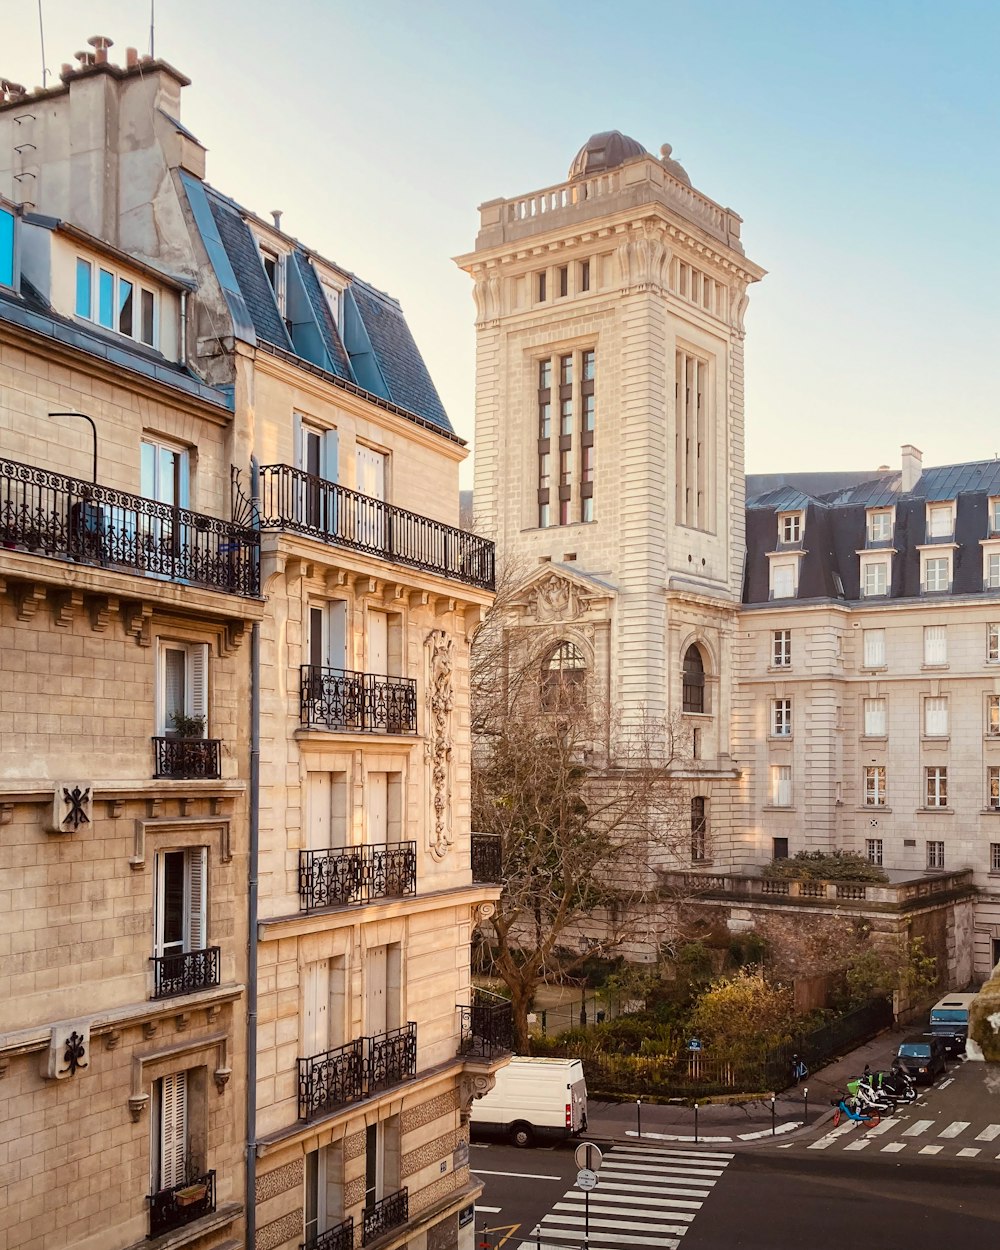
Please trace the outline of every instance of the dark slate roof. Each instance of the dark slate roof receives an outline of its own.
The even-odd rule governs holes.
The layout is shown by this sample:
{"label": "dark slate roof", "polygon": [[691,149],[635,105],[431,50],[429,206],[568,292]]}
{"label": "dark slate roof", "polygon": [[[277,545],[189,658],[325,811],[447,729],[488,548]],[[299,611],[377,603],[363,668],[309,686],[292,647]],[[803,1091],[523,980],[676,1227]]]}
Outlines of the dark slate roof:
{"label": "dark slate roof", "polygon": [[748,498],[758,496],[782,487],[792,487],[812,497],[817,497],[871,480],[874,475],[871,471],[826,471],[822,472],[803,472],[746,474],[746,493]]}
{"label": "dark slate roof", "polygon": [[293,346],[278,310],[273,291],[263,268],[254,237],[237,206],[206,186],[211,211],[257,335],[262,339],[287,349]]}
{"label": "dark slate roof", "polygon": [[392,402],[417,413],[449,433],[453,430],[437,391],[397,302],[363,282],[356,280],[350,285]]}
{"label": "dark slate roof", "polygon": [[17,325],[109,363],[136,375],[158,382],[226,410],[233,410],[233,396],[229,391],[209,386],[199,380],[184,367],[169,361],[159,352],[117,334],[102,331],[99,327],[90,328],[57,313],[35,287],[22,276],[20,295],[0,289],[0,320]]}
{"label": "dark slate roof", "polygon": [[956,508],[951,594],[959,595],[983,594],[981,539],[987,535],[989,497],[1000,496],[1000,459],[930,468],[924,471],[911,492],[900,493],[901,473],[892,472],[813,496],[792,485],[779,486],[746,501],[747,553],[743,600],[747,604],[767,603],[769,598],[769,561],[766,553],[778,551],[777,513],[797,509],[805,513],[800,570],[797,600],[830,599],[861,600],[859,552],[866,547],[866,510],[873,507],[895,506],[890,599],[920,597],[920,545],[926,543],[926,503],[954,499]]}
{"label": "dark slate roof", "polygon": [[338,376],[351,381],[355,380],[348,356],[326,298],[323,293],[319,279],[308,258],[301,250],[291,252],[291,259],[301,280],[324,342],[328,359],[326,367]]}

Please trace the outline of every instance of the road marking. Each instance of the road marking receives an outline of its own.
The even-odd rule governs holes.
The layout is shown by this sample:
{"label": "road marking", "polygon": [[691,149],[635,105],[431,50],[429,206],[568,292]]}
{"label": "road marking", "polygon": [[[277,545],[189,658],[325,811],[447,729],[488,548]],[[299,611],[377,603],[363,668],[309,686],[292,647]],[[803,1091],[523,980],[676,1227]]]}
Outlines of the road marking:
{"label": "road marking", "polygon": [[669,1157],[688,1159],[694,1157],[731,1161],[736,1156],[731,1152],[699,1151],[696,1157],[691,1151],[672,1150],[665,1148],[650,1148],[646,1149],[640,1146],[628,1144],[614,1147],[615,1154],[630,1157],[643,1157],[652,1162],[657,1162]]}
{"label": "road marking", "polygon": [[882,1152],[896,1153],[905,1149],[907,1144],[903,1142],[891,1142],[882,1147]]}
{"label": "road marking", "polygon": [[[654,1212],[636,1212],[630,1208],[624,1213],[630,1217],[623,1225],[621,1221],[622,1211],[617,1207],[605,1207],[592,1196],[590,1204],[591,1222],[595,1213],[616,1217],[613,1221],[602,1221],[603,1226],[623,1226],[636,1231],[640,1226],[635,1217],[639,1216],[650,1221],[649,1227],[655,1229],[662,1227],[661,1221],[665,1217],[684,1222],[688,1224],[694,1221],[697,1213],[684,1211]],[[556,1204],[552,1210],[566,1212],[559,1219],[572,1224],[584,1223],[586,1214],[582,1207],[563,1201]],[[676,1228],[669,1231],[680,1233],[686,1230]]]}
{"label": "road marking", "polygon": [[951,1077],[941,1082],[941,1084],[937,1088],[942,1090],[948,1087],[954,1081],[955,1077]]}
{"label": "road marking", "polygon": [[[610,1192],[599,1183],[598,1189],[592,1192],[591,1201],[613,1202],[633,1208],[637,1206],[663,1208],[679,1207],[684,1208],[700,1209],[703,1204],[703,1200],[709,1197],[707,1193],[701,1196],[702,1200],[682,1199],[674,1197],[666,1198],[647,1198],[635,1197],[630,1194]],[[584,1204],[586,1196],[583,1192],[576,1190],[568,1192],[563,1201],[571,1200],[579,1204]],[[655,1211],[647,1214],[655,1215]]]}
{"label": "road marking", "polygon": [[488,1175],[528,1179],[551,1180],[563,1180],[564,1178],[558,1175],[534,1174],[526,1174],[503,1171],[494,1171],[483,1169],[476,1167],[475,1172],[480,1175]]}
{"label": "road marking", "polygon": [[955,1121],[948,1125],[939,1135],[939,1137],[948,1139],[958,1137],[964,1130],[970,1126],[970,1122]]}
{"label": "road marking", "polygon": [[938,1145],[928,1145],[921,1148],[919,1154],[934,1155],[940,1152],[944,1148]]}
{"label": "road marking", "polygon": [[964,1148],[958,1151],[957,1157],[972,1158],[977,1156],[981,1152],[981,1148]]}
{"label": "road marking", "polygon": [[[671,1194],[676,1192],[675,1188],[649,1183],[645,1185],[625,1183],[611,1179],[602,1179],[599,1183],[604,1190],[623,1195],[644,1194]],[[683,1191],[686,1196],[695,1197],[708,1197],[711,1191],[710,1187],[705,1186],[694,1188],[687,1188]],[[654,1178],[649,1178],[651,1183]]]}
{"label": "road marking", "polygon": [[902,1132],[902,1136],[911,1137],[921,1135],[936,1122],[932,1120],[919,1120]]}
{"label": "road marking", "polygon": [[996,1124],[992,1124],[976,1136],[975,1140],[987,1142],[992,1141],[1000,1135],[1000,1125]]}
{"label": "road marking", "polygon": [[[731,1136],[708,1136],[700,1135],[696,1137],[692,1134],[670,1134],[646,1131],[642,1135],[642,1139],[649,1139],[666,1141],[692,1143],[728,1143],[733,1140]],[[631,1138],[638,1138],[639,1134],[634,1130],[626,1130],[625,1136]]]}
{"label": "road marking", "polygon": [[855,1126],[856,1122],[849,1119],[848,1120],[832,1130],[823,1137],[809,1145],[808,1149],[825,1149],[829,1147],[835,1139],[853,1130]]}
{"label": "road marking", "polygon": [[856,1151],[864,1150],[870,1143],[869,1140],[863,1138],[846,1143],[845,1150]]}
{"label": "road marking", "polygon": [[883,1134],[900,1122],[899,1118],[893,1117],[888,1117],[885,1119],[881,1120],[879,1124],[867,1130],[864,1136],[869,1139]]}
{"label": "road marking", "polygon": [[779,1135],[789,1132],[802,1127],[802,1122],[784,1122],[778,1125],[774,1130],[766,1129],[747,1133],[739,1134],[739,1140],[743,1141],[747,1141]]}
{"label": "road marking", "polygon": [[695,1160],[678,1160],[666,1159],[653,1164],[642,1165],[637,1163],[609,1161],[607,1167],[601,1170],[615,1170],[623,1180],[648,1175],[649,1166],[655,1166],[658,1174],[674,1174],[713,1177],[722,1177],[724,1169],[712,1161],[707,1161],[699,1166]]}
{"label": "road marking", "polygon": [[486,1206],[476,1202],[476,1211],[479,1213],[484,1213],[495,1214],[500,1212],[502,1208],[493,1206]]}
{"label": "road marking", "polygon": [[[606,1229],[614,1231],[614,1241],[646,1247],[678,1244],[674,1240],[647,1234],[641,1237],[631,1237],[618,1230],[627,1229],[632,1232],[638,1231],[633,1223],[628,1223],[618,1220],[602,1220],[592,1216],[590,1220],[590,1242],[594,1240],[593,1229]],[[582,1239],[584,1235],[585,1220],[582,1216],[578,1218],[551,1215],[546,1217],[544,1231],[556,1235]],[[682,1234],[687,1232],[686,1226],[657,1225],[657,1232]]]}

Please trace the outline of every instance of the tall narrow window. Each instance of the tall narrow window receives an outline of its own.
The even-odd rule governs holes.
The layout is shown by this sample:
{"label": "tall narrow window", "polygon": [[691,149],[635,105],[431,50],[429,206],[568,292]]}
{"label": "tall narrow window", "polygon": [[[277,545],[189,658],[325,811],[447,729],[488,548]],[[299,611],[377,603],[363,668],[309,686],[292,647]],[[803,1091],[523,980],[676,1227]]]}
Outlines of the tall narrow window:
{"label": "tall narrow window", "polygon": [[132,337],[134,333],[134,288],[132,283],[123,278],[118,279],[118,329],[120,333]]}
{"label": "tall narrow window", "polygon": [[98,320],[101,325],[110,329],[115,327],[115,308],[114,299],[115,277],[113,273],[102,268],[99,273],[98,294]]}
{"label": "tall narrow window", "polygon": [[771,708],[771,736],[779,737],[792,736],[792,700],[788,698],[772,699]]}
{"label": "tall narrow window", "polygon": [[82,258],[77,258],[76,267],[76,299],[75,310],[77,316],[87,319],[92,319],[93,311],[93,267],[90,262]]}
{"label": "tall narrow window", "polygon": [[930,666],[938,666],[947,664],[947,641],[946,626],[926,626],[923,631],[923,664]]}
{"label": "tall narrow window", "polygon": [[926,865],[928,869],[944,869],[944,841],[927,841],[926,846],[926,850],[927,856]]}
{"label": "tall narrow window", "polygon": [[594,350],[587,350],[582,353],[581,366],[581,472],[580,476],[581,520],[588,523],[594,519],[594,449],[596,410],[595,384],[596,358]]}
{"label": "tall narrow window", "polygon": [[536,298],[539,303],[547,301],[547,275],[546,271],[539,271],[536,276]]}
{"label": "tall narrow window", "polygon": [[140,324],[140,340],[151,347],[156,345],[156,300],[154,292],[144,288],[141,291]]}
{"label": "tall narrow window", "polygon": [[925,767],[925,806],[929,808],[942,808],[947,806],[948,799],[947,790],[947,767],[941,766]]}
{"label": "tall narrow window", "polygon": [[151,1124],[151,1189],[155,1193],[183,1185],[188,1178],[189,1149],[188,1132],[188,1072],[180,1072],[167,1075],[154,1082]]}
{"label": "tall narrow window", "polygon": [[863,631],[863,668],[881,668],[886,666],[885,629],[868,629]]}
{"label": "tall narrow window", "polygon": [[986,707],[986,722],[985,731],[988,737],[1000,737],[1000,695],[991,694],[987,696]]}
{"label": "tall narrow window", "polygon": [[702,861],[706,859],[707,821],[706,799],[702,796],[697,796],[691,799],[691,856],[692,862]]}
{"label": "tall narrow window", "polygon": [[575,645],[567,641],[560,641],[543,662],[541,676],[541,703],[543,711],[550,712],[581,706],[585,697],[586,663],[583,655]]}
{"label": "tall narrow window", "polygon": [[770,591],[772,599],[783,599],[796,597],[796,585],[797,563],[793,560],[769,560],[771,586]]}
{"label": "tall narrow window", "polygon": [[875,561],[868,559],[863,562],[863,576],[862,591],[863,597],[878,597],[888,595],[888,562],[884,560]]}
{"label": "tall narrow window", "polygon": [[544,528],[552,524],[551,503],[551,456],[552,360],[543,360],[538,364],[538,489],[537,493],[538,507],[538,526]]}
{"label": "tall narrow window", "polygon": [[924,568],[923,591],[927,593],[937,593],[949,591],[951,583],[951,556],[927,557],[924,552]]}
{"label": "tall narrow window", "polygon": [[568,266],[560,266],[557,271],[558,277],[558,289],[560,298],[564,298],[568,296],[569,290],[569,273]]}
{"label": "tall narrow window", "polygon": [[866,857],[870,863],[881,867],[883,863],[883,840],[879,838],[870,838],[866,840]]}
{"label": "tall narrow window", "polygon": [[1000,662],[1000,623],[989,623],[987,626],[987,639],[986,658],[988,663],[995,663]]}
{"label": "tall narrow window", "polygon": [[6,209],[0,207],[0,285],[10,288],[14,286],[14,228],[15,218],[13,213]]}
{"label": "tall narrow window", "polygon": [[772,631],[772,661],[773,667],[791,667],[791,631],[786,629]]}
{"label": "tall narrow window", "polygon": [[791,786],[792,774],[790,765],[772,765],[770,769],[771,791],[771,805],[777,807],[791,807]]}
{"label": "tall narrow window", "polygon": [[886,770],[884,766],[866,766],[865,771],[865,806],[884,806],[886,802]]}
{"label": "tall narrow window", "polygon": [[693,528],[711,530],[715,521],[710,501],[710,473],[711,433],[708,409],[709,363],[683,350],[678,350],[675,357],[675,455],[676,511],[678,523]]}
{"label": "tall narrow window", "polygon": [[[179,643],[160,640],[157,673],[157,736],[197,738],[205,737],[208,708],[208,646],[202,643]],[[195,733],[196,726],[200,721],[200,729]]]}
{"label": "tall narrow window", "polygon": [[1000,766],[996,765],[990,765],[987,770],[987,805],[991,810],[996,810],[1000,809]]}
{"label": "tall narrow window", "polygon": [[588,260],[580,262],[579,275],[579,290],[583,293],[590,291],[591,272],[590,265],[592,263]]}
{"label": "tall narrow window", "polygon": [[204,950],[206,946],[207,894],[207,847],[158,852],[156,860],[156,893],[154,927],[155,937],[155,952],[156,957],[173,956]]}
{"label": "tall narrow window", "polygon": [[988,589],[1000,588],[1000,552],[993,551],[985,554],[984,559],[984,587]]}
{"label": "tall narrow window", "polygon": [[863,727],[864,737],[885,737],[887,732],[887,704],[884,698],[864,699],[863,714],[864,723]]}
{"label": "tall narrow window", "polygon": [[989,509],[988,532],[991,537],[1000,536],[1000,497],[996,497],[989,500]]}
{"label": "tall narrow window", "polygon": [[569,524],[571,519],[572,475],[572,456],[574,417],[573,356],[569,354],[559,358],[560,454],[559,508],[559,525]]}
{"label": "tall narrow window", "polygon": [[948,736],[948,697],[926,697],[924,701],[924,735],[929,736]]}
{"label": "tall narrow window", "polygon": [[869,545],[875,545],[890,542],[892,538],[892,527],[893,513],[889,510],[878,510],[867,512],[867,541]]}
{"label": "tall narrow window", "polygon": [[692,644],[686,651],[683,663],[682,708],[684,712],[705,713],[705,669],[702,654],[697,645]]}

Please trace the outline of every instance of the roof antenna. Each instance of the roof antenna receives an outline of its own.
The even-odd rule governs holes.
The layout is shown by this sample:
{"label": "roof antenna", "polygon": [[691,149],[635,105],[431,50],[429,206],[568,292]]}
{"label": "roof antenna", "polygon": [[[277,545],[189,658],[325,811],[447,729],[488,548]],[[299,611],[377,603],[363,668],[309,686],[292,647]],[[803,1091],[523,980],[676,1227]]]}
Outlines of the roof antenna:
{"label": "roof antenna", "polygon": [[149,39],[150,57],[155,59],[155,0],[150,0],[150,34]]}
{"label": "roof antenna", "polygon": [[43,11],[42,0],[38,0],[38,10],[40,41],[41,58],[42,62],[42,86],[44,90],[47,83],[47,76],[44,37]]}

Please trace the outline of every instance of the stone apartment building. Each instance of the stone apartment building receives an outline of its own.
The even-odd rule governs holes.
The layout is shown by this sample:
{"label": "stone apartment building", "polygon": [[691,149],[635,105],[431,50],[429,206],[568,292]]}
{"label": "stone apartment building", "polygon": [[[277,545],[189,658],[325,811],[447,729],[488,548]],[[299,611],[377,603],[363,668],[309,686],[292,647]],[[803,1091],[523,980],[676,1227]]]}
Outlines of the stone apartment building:
{"label": "stone apartment building", "polygon": [[[649,715],[679,729],[685,756],[673,770],[691,812],[665,883],[691,894],[720,941],[767,916],[792,930],[809,916],[852,916],[886,933],[926,937],[955,985],[971,977],[974,925],[977,972],[998,956],[989,874],[998,848],[989,834],[995,816],[993,589],[995,486],[987,466],[967,466],[921,475],[915,452],[905,449],[903,474],[797,475],[745,504],[743,372],[744,322],[749,287],[765,273],[744,255],[739,216],[696,190],[666,145],[657,159],[633,139],[613,131],[592,136],[576,155],[564,180],[543,190],[483,203],[475,249],[456,260],[474,281],[477,350],[475,522],[511,563],[522,588],[511,597],[510,629],[550,641],[537,673],[540,699],[550,681],[568,679],[630,723]],[[822,883],[806,891],[758,876],[772,856],[835,846],[869,852],[891,871],[887,888]],[[861,640],[883,633],[888,665],[865,667]],[[921,647],[947,634],[950,661],[927,661]],[[952,796],[961,792],[962,812],[943,806],[949,755]]]}
{"label": "stone apartment building", "polygon": [[473,882],[469,805],[468,638],[493,594],[493,545],[458,528],[458,465],[465,456],[396,302],[205,183],[205,149],[180,121],[185,77],[164,61],[110,62],[108,39],[100,39],[47,90],[28,93],[5,81],[0,106],[0,690],[0,818],[5,824],[0,875],[0,1232],[3,1248],[138,1247],[468,1250],[478,1185],[468,1171],[467,1109],[508,1053],[509,1013],[473,990],[468,969],[472,929],[500,893],[495,869]]}

